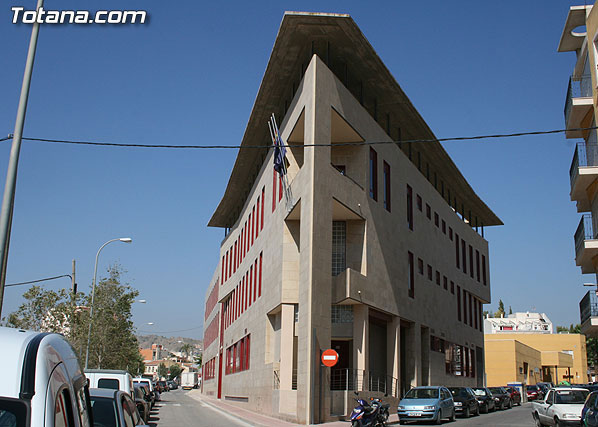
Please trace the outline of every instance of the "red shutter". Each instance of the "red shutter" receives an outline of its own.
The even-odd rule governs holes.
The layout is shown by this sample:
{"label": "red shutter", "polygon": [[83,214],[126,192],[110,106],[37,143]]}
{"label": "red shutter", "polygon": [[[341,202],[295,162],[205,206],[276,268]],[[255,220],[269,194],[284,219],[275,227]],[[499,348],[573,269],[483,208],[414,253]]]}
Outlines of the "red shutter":
{"label": "red shutter", "polygon": [[264,214],[265,196],[265,187],[263,187],[262,190],[262,194],[261,201],[262,199],[261,212],[261,222],[260,229],[263,229],[264,223]]}
{"label": "red shutter", "polygon": [[262,291],[262,253],[260,253],[259,272],[259,288],[258,297],[261,297]]}

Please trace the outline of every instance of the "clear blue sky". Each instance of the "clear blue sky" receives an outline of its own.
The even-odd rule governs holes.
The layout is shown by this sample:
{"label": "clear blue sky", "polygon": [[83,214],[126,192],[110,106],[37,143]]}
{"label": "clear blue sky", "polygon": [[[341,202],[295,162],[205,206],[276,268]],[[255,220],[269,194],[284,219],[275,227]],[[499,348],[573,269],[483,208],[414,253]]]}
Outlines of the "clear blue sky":
{"label": "clear blue sky", "polygon": [[[556,52],[569,6],[584,2],[564,1],[449,2],[443,1],[411,2],[308,1],[196,2],[122,1],[46,1],[45,9],[146,9],[151,17],[146,25],[46,25],[41,28],[24,136],[157,144],[239,145],[285,9],[350,13],[394,76],[438,137],[559,129],[564,128],[563,109],[568,80],[576,54]],[[131,236],[134,244],[112,243],[102,251],[99,272],[118,260],[128,271],[125,277],[149,303],[134,306],[134,320],[139,330],[161,332],[197,328],[186,332],[163,333],[201,338],[205,291],[218,261],[218,247],[224,231],[206,226],[224,191],[236,154],[235,150],[193,151],[123,149],[23,142],[20,161],[7,279],[8,283],[70,273],[72,258],[77,260],[78,285],[85,290],[91,283],[95,251],[110,238]],[[586,290],[581,283],[595,280],[575,267],[573,235],[580,217],[569,197],[569,171],[575,143],[560,134],[488,141],[448,143],[444,146],[475,190],[506,224],[485,230],[490,249],[492,311],[500,298],[515,311],[536,310],[546,312],[556,324],[579,323],[578,303]],[[0,136],[13,132],[31,26],[12,24],[11,5],[35,8],[35,1],[4,2],[0,8],[0,50],[3,60],[0,70]],[[6,288],[3,315],[19,307],[25,287]],[[10,142],[0,143],[0,192],[4,187]],[[67,278],[45,284],[52,289],[70,286]]]}

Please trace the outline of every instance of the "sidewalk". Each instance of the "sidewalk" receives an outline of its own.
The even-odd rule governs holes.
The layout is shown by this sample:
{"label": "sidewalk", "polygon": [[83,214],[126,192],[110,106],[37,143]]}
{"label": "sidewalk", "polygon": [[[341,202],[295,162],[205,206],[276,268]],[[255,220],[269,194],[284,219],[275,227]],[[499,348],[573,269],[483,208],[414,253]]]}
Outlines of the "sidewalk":
{"label": "sidewalk", "polygon": [[[215,409],[223,412],[252,426],[259,427],[285,427],[298,426],[301,424],[295,424],[275,418],[253,412],[228,403],[222,400],[200,394],[199,390],[193,390],[187,394],[193,398]],[[346,427],[350,426],[350,422],[346,421],[336,421],[322,424],[318,424],[318,426],[333,427],[339,426]],[[398,424],[398,417],[396,413],[390,416],[387,424]]]}

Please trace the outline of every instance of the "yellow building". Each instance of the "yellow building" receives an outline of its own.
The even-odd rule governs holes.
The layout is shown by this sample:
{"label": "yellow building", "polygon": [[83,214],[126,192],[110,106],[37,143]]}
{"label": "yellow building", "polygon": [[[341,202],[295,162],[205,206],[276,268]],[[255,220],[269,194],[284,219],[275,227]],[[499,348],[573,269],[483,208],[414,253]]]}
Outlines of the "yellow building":
{"label": "yellow building", "polygon": [[557,383],[561,381],[568,381],[572,383],[587,383],[587,360],[585,336],[580,334],[546,334],[524,333],[497,333],[485,335],[485,360],[486,380],[487,386],[500,386],[512,382],[522,382],[528,384],[534,384],[541,381]]}

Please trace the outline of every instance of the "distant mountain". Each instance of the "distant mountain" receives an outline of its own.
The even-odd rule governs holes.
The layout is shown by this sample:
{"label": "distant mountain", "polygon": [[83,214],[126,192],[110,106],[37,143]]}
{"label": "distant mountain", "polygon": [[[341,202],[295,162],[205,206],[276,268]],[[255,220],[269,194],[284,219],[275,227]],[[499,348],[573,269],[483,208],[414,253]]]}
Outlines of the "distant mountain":
{"label": "distant mountain", "polygon": [[189,343],[193,345],[197,348],[203,350],[203,345],[202,340],[198,340],[184,337],[167,337],[156,335],[137,335],[137,339],[139,343],[139,348],[151,348],[152,344],[162,345],[164,349],[171,351],[171,352],[180,351],[181,346],[185,344],[185,343]]}

